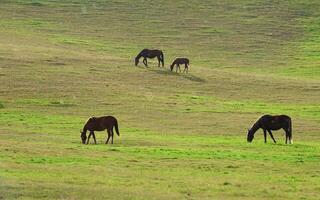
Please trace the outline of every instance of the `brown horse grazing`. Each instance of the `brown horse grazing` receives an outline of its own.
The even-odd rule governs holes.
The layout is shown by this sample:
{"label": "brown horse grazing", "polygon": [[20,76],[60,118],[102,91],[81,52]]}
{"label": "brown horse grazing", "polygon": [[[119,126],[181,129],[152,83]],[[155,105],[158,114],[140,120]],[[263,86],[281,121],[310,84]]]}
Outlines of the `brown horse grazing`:
{"label": "brown horse grazing", "polygon": [[[113,131],[113,127],[115,127],[116,132],[119,137],[120,135],[118,128],[118,124],[117,119],[112,116],[105,116],[101,117],[90,117],[84,126],[82,131],[80,130],[81,135],[82,143],[85,144],[86,138],[87,140],[86,144],[88,144],[91,136],[92,135],[94,139],[95,144],[96,144],[96,140],[95,136],[94,131],[102,131],[106,129],[107,129],[108,137],[105,143],[107,144],[111,136],[111,142],[113,145],[113,135],[114,135]],[[88,137],[89,138],[87,138],[86,133],[89,129],[90,133]]]}
{"label": "brown horse grazing", "polygon": [[293,143],[292,138],[292,126],[291,119],[289,116],[283,115],[278,115],[274,116],[268,115],[264,115],[255,122],[251,129],[248,130],[247,139],[248,142],[252,142],[255,132],[260,128],[263,130],[264,134],[264,140],[266,144],[266,138],[267,132],[269,133],[275,144],[276,142],[272,134],[271,130],[275,130],[284,129],[286,136],[286,141],[285,143],[287,144],[289,139],[289,144]]}
{"label": "brown horse grazing", "polygon": [[142,56],[144,58],[143,61],[143,62],[146,67],[148,66],[147,59],[148,58],[153,58],[157,57],[158,61],[158,67],[160,67],[160,62],[162,63],[162,67],[164,67],[164,59],[163,52],[160,50],[154,50],[144,49],[136,56],[135,61],[135,66],[137,66],[139,62],[139,60]]}
{"label": "brown horse grazing", "polygon": [[184,64],[185,66],[185,70],[184,68],[183,74],[186,70],[186,73],[188,73],[189,61],[189,59],[187,58],[176,58],[173,62],[170,67],[170,69],[172,72],[174,67],[176,64],[176,73],[179,67],[179,72],[181,72],[180,65],[180,64]]}

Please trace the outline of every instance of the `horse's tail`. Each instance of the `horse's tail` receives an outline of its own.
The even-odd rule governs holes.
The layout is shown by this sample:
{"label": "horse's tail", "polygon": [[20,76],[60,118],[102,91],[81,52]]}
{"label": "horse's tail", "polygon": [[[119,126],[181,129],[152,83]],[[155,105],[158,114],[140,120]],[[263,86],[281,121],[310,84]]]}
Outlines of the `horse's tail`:
{"label": "horse's tail", "polygon": [[290,117],[288,121],[288,126],[289,140],[290,144],[293,144],[292,133],[292,122]]}
{"label": "horse's tail", "polygon": [[162,64],[163,67],[164,65],[164,56],[162,51],[160,51],[161,60]]}
{"label": "horse's tail", "polygon": [[119,130],[118,127],[118,123],[116,119],[115,120],[115,129],[118,136],[120,136]]}

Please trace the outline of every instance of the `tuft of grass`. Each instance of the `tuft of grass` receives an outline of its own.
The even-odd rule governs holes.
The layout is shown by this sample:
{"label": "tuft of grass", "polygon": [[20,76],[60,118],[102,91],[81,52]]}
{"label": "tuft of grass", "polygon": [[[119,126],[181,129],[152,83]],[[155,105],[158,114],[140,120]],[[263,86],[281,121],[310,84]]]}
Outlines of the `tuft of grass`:
{"label": "tuft of grass", "polygon": [[62,99],[57,100],[49,99],[38,98],[34,98],[32,99],[20,99],[16,100],[16,103],[24,105],[29,105],[44,106],[48,106],[65,107],[76,106],[76,104],[72,103],[69,102]]}
{"label": "tuft of grass", "polygon": [[37,6],[42,6],[46,5],[42,2],[38,1],[33,1],[28,4],[26,5]]}
{"label": "tuft of grass", "polygon": [[60,100],[58,101],[54,101],[50,102],[50,105],[53,106],[62,107],[66,107],[75,106],[75,104],[68,103],[63,101],[64,100]]}
{"label": "tuft of grass", "polygon": [[225,99],[221,99],[211,96],[197,96],[181,95],[177,95],[174,97],[180,99],[184,102],[188,104],[194,106],[188,106],[179,111],[183,112],[192,113],[192,112],[197,113],[207,112],[220,113],[228,112],[233,113],[251,113],[270,114],[286,114],[293,117],[297,117],[306,118],[314,120],[320,120],[320,108],[318,104],[300,104],[276,103],[271,103],[255,101],[250,100],[234,101],[230,101]]}

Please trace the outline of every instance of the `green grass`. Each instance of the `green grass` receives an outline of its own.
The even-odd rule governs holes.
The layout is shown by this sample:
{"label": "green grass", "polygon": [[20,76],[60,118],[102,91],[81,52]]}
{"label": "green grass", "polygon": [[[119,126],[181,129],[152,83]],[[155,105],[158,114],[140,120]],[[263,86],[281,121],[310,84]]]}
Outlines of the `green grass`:
{"label": "green grass", "polygon": [[[320,98],[319,43],[319,2],[314,0],[303,1],[277,2],[255,0],[247,1],[138,1],[134,3],[128,0],[96,1],[48,1],[26,0],[6,1],[0,3],[0,138],[0,199],[317,199],[320,188],[319,163]],[[274,131],[277,144],[272,144],[270,136],[264,145],[262,131],[258,132],[252,144],[246,142],[247,129],[263,114],[287,114],[293,118],[293,145],[284,145],[284,131]],[[96,133],[98,144],[81,145],[79,131],[89,116],[113,115],[118,118],[121,137],[116,137],[113,145],[105,145],[106,132]],[[165,68],[157,68],[156,60],[149,60],[149,69],[142,66],[134,67],[133,57],[143,48],[158,48],[163,50],[165,55]],[[171,61],[179,55],[191,59],[190,74],[171,73],[168,68]]]}

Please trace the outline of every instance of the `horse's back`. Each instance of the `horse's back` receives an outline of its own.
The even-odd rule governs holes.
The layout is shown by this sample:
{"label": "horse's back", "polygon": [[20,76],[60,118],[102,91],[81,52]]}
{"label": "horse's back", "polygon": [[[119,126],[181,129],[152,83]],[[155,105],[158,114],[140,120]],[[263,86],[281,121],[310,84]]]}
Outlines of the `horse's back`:
{"label": "horse's back", "polygon": [[185,64],[185,63],[189,64],[189,59],[187,58],[176,58],[174,61],[174,63],[181,64]]}
{"label": "horse's back", "polygon": [[99,118],[99,123],[102,125],[107,127],[108,126],[114,125],[116,121],[117,121],[115,117],[111,116],[103,116]]}
{"label": "horse's back", "polygon": [[116,118],[112,116],[105,116],[101,117],[102,120],[106,122],[112,122],[116,121]]}
{"label": "horse's back", "polygon": [[163,51],[156,49],[150,49],[146,48],[144,49],[140,52],[153,53],[160,53]]}
{"label": "horse's back", "polygon": [[162,54],[162,51],[157,49],[144,49],[138,54],[140,55],[151,58],[153,58]]}
{"label": "horse's back", "polygon": [[287,120],[291,120],[291,117],[290,117],[286,115],[279,115],[280,118]]}
{"label": "horse's back", "polygon": [[285,115],[263,115],[259,120],[261,126],[272,130],[276,130],[281,128],[289,126],[289,123],[291,123],[291,118],[289,116]]}
{"label": "horse's back", "polygon": [[262,118],[261,116],[259,120],[269,120],[267,121],[272,120],[291,120],[291,118],[289,116],[285,115],[272,115],[266,114],[268,115],[263,115]]}
{"label": "horse's back", "polygon": [[157,49],[153,49],[148,51],[153,55],[158,55],[162,54],[162,51]]}
{"label": "horse's back", "polygon": [[91,117],[88,121],[86,125],[87,125],[89,130],[96,131],[103,131],[103,130],[112,128],[116,122],[117,121],[115,117],[111,116],[104,116],[100,117]]}

